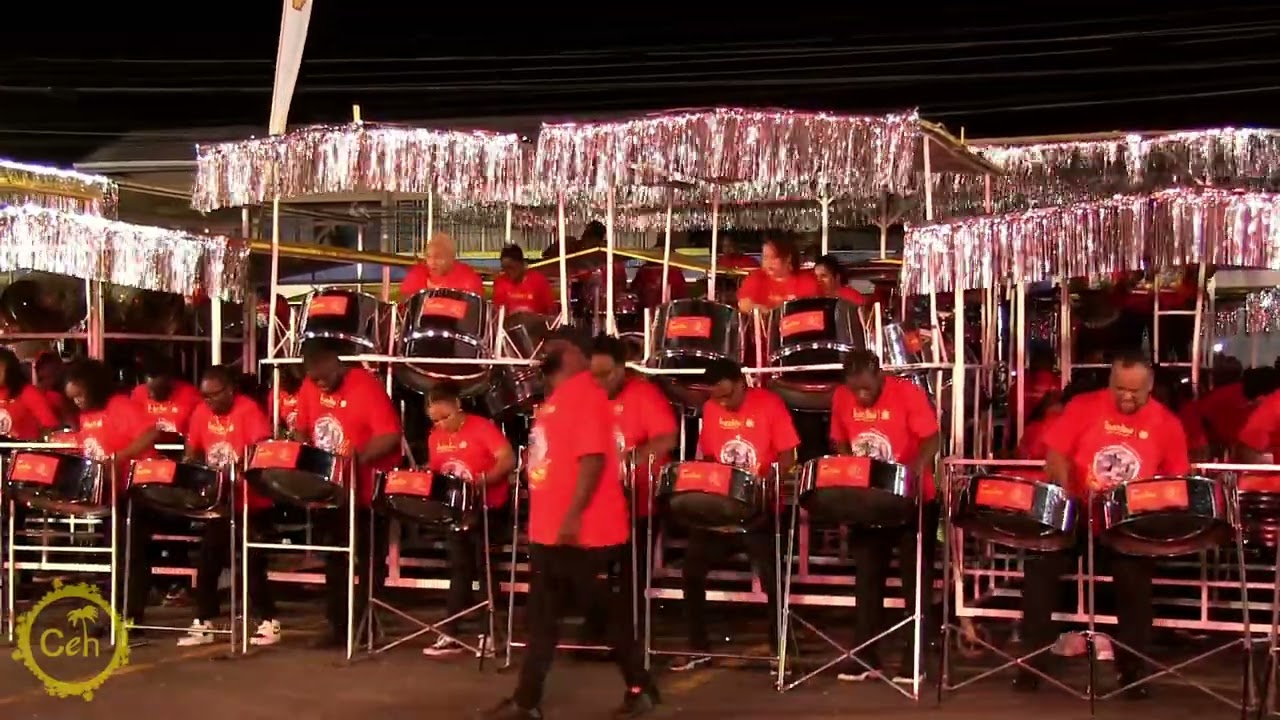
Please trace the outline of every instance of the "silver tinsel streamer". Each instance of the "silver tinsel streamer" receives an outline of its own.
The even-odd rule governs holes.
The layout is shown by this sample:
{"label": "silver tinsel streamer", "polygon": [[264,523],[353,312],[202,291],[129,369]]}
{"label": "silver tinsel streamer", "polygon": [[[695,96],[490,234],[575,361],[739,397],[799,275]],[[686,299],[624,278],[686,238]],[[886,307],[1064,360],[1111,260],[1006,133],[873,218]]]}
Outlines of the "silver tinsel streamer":
{"label": "silver tinsel streamer", "polygon": [[1262,269],[1280,269],[1280,194],[1183,189],[997,215],[926,226],[908,226],[905,239],[902,287],[908,294],[950,290],[958,284],[965,289],[988,287],[1006,282],[1037,282],[1060,277],[1089,277],[1153,267],[1177,267],[1202,262],[1225,266]]}
{"label": "silver tinsel streamer", "polygon": [[349,125],[308,127],[285,135],[197,147],[197,167],[192,206],[201,211],[270,203],[276,198],[291,199],[330,194],[371,193],[433,194],[444,201],[463,200],[478,203],[505,202],[518,197],[526,165],[518,135],[477,132],[442,131],[358,123]]}
{"label": "silver tinsel streamer", "polygon": [[47,167],[0,160],[0,205],[35,205],[65,212],[115,218],[118,202],[117,184],[107,178]]}
{"label": "silver tinsel streamer", "polygon": [[1280,289],[1269,288],[1249,293],[1240,306],[1217,309],[1214,334],[1216,338],[1228,338],[1242,333],[1251,335],[1280,332]]}
{"label": "silver tinsel streamer", "polygon": [[28,269],[111,283],[131,287],[187,295],[201,293],[230,301],[241,301],[248,283],[248,247],[244,243],[221,236],[204,236],[146,226],[132,225],[92,216],[69,214],[35,206],[0,207],[0,271]]}

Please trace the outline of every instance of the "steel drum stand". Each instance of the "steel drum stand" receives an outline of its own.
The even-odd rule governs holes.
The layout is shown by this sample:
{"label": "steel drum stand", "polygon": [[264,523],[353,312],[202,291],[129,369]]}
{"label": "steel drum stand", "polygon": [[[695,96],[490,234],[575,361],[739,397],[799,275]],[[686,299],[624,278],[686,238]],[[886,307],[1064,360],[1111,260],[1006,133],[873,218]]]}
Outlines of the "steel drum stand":
{"label": "steel drum stand", "polygon": [[[1095,632],[1096,609],[1095,601],[1096,585],[1095,551],[1097,543],[1092,532],[1096,498],[1091,490],[1086,514],[1090,530],[1087,542],[1087,571],[1089,579],[1089,611],[1088,628],[1084,634],[1089,665],[1089,697],[1092,714],[1097,700],[1108,700],[1128,690],[1142,686],[1161,676],[1170,675],[1179,679],[1183,684],[1196,689],[1240,711],[1242,720],[1248,717],[1252,692],[1252,637],[1249,614],[1248,583],[1243,552],[1236,553],[1242,595],[1241,599],[1244,631],[1243,637],[1228,642],[1183,661],[1170,665],[1159,662],[1144,654],[1138,652],[1114,638],[1110,638],[1111,644],[1154,667],[1157,671],[1102,695],[1097,694],[1097,662],[1095,640],[1099,633]],[[1184,674],[1180,670],[1236,646],[1243,646],[1245,653],[1241,701],[1237,702],[1194,680]],[[1237,550],[1243,550],[1243,535],[1239,515],[1238,495],[1233,482],[1228,488],[1228,510]]]}
{"label": "steel drum stand", "polygon": [[[957,683],[951,683],[951,645],[953,632],[966,633],[966,629],[958,622],[952,622],[950,615],[951,603],[951,588],[963,593],[963,536],[953,524],[953,489],[954,471],[946,464],[946,480],[943,484],[942,541],[943,575],[942,612],[942,646],[940,660],[940,677],[937,686],[937,702],[941,703],[945,693],[956,691],[1013,667],[1030,673],[1040,680],[1046,681],[1080,700],[1092,700],[1092,690],[1082,691],[1075,689],[1036,667],[1028,661],[1049,651],[1054,647],[1052,643],[1015,657],[976,633],[968,636],[971,641],[998,656],[1004,663]],[[960,536],[953,555],[952,541],[956,534]],[[1091,665],[1090,688],[1094,685]],[[1088,644],[1091,653],[1093,648],[1091,639]],[[1092,593],[1089,604],[1092,610]]]}
{"label": "steel drum stand", "polygon": [[[847,648],[817,626],[805,619],[791,607],[792,570],[796,553],[795,531],[789,537],[782,604],[782,628],[780,652],[779,691],[788,691],[851,659],[874,677],[909,699],[919,700],[922,672],[922,645],[923,557],[924,503],[917,498],[917,508],[915,586],[912,614],[853,648]],[[910,692],[903,688],[857,655],[908,624],[912,626],[912,680]],[[816,635],[840,654],[813,670],[789,683],[785,683],[784,677],[789,625],[792,620]],[[796,501],[792,507],[792,527],[799,529],[800,506]]]}
{"label": "steel drum stand", "polygon": [[[495,646],[493,640],[496,630],[494,592],[492,587],[491,538],[487,497],[487,479],[482,476],[480,504],[481,538],[484,550],[483,577],[481,581],[486,588],[486,598],[479,603],[433,623],[425,622],[390,604],[374,597],[374,582],[369,583],[366,611],[361,624],[361,631],[367,639],[369,656],[379,655],[427,633],[450,640],[476,655],[479,662],[479,669],[483,670],[486,657],[493,655]],[[378,622],[374,612],[378,607],[415,625],[418,629],[381,647],[375,647],[375,638]],[[448,624],[480,611],[486,611],[487,631],[481,634],[476,645],[469,644],[444,629]],[[374,549],[373,534],[377,529],[370,522],[369,563],[372,568]],[[447,532],[462,532],[457,525],[448,527]]]}

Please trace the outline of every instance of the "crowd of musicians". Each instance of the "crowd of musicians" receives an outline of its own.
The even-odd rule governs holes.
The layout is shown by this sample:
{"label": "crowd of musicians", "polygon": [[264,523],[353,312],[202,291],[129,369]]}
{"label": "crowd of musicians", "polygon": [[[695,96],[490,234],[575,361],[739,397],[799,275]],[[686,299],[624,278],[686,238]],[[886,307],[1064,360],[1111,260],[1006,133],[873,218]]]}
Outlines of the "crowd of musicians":
{"label": "crowd of musicians", "polygon": [[[642,716],[660,700],[637,643],[630,598],[641,591],[630,572],[618,572],[633,546],[645,545],[653,507],[647,502],[658,468],[674,457],[680,428],[674,406],[655,384],[627,368],[627,348],[615,336],[588,337],[564,327],[548,337],[541,364],[548,394],[536,410],[524,458],[532,582],[527,618],[529,644],[516,691],[489,715],[495,718],[537,718],[545,678],[558,642],[561,616],[585,606],[587,641],[608,643],[624,677],[626,690],[620,716]],[[357,574],[377,587],[386,571],[387,520],[371,508],[375,474],[403,464],[401,419],[381,382],[367,369],[340,361],[340,346],[319,338],[303,344],[303,377],[276,391],[283,428],[273,428],[263,403],[242,393],[238,374],[218,366],[205,371],[197,387],[180,380],[162,358],[149,357],[141,371],[144,382],[129,393],[118,392],[113,371],[97,360],[41,358],[31,383],[13,352],[0,348],[0,436],[33,441],[68,425],[75,431],[63,435],[92,459],[115,461],[117,483],[127,477],[129,462],[153,456],[166,433],[182,435],[187,459],[222,468],[239,462],[257,443],[283,431],[300,441],[354,458],[357,471],[357,528],[374,527],[356,538]],[[1280,439],[1280,398],[1274,371],[1223,363],[1211,391],[1177,409],[1146,354],[1117,349],[1105,377],[1070,383],[1064,393],[1051,368],[1032,365],[1026,393],[1034,409],[1017,454],[1046,461],[1047,478],[1083,498],[1091,490],[1158,474],[1187,475],[1191,460],[1230,453],[1246,461],[1267,461]],[[933,474],[938,473],[940,434],[932,399],[916,384],[883,372],[874,353],[850,352],[820,444],[830,452],[898,463],[922,479],[923,527],[851,528],[857,603],[849,619],[858,646],[883,633],[885,585],[896,555],[906,598],[933,585],[940,501]],[[803,441],[790,411],[776,393],[748,382],[740,366],[726,359],[708,366],[696,455],[762,477],[792,477]],[[469,410],[456,385],[439,381],[426,396],[428,467],[482,485],[492,527],[510,508],[517,451],[498,424]],[[778,655],[779,603],[773,526],[733,534],[691,530],[682,572],[689,651],[671,662],[672,671],[691,671],[711,663],[714,651],[706,604],[708,571],[735,550],[744,549],[766,592],[772,654]],[[767,240],[760,267],[751,269],[738,292],[739,309],[770,308],[792,298],[826,295],[861,303],[861,296],[843,285],[839,263],[823,257],[813,271],[801,270],[794,245]],[[1152,628],[1151,559],[1103,552],[1103,570],[1114,578],[1117,671],[1127,684],[1143,677]],[[1022,595],[1022,642],[1031,648],[1052,645],[1060,577],[1074,568],[1079,549],[1028,556]],[[211,643],[219,608],[218,579],[228,559],[228,520],[207,522],[199,554],[194,623],[180,644]],[[451,577],[447,614],[455,617],[474,605],[472,584],[483,574],[486,537],[474,525],[447,533]],[[505,249],[493,301],[512,311],[551,312],[555,301],[545,276],[527,270],[520,248]],[[405,278],[402,294],[437,288],[481,292],[480,275],[456,258],[451,240],[440,234],[429,243],[425,262]],[[150,517],[135,510],[133,524],[116,526],[132,534],[124,594],[131,622],[143,626],[149,582]],[[282,630],[261,552],[254,552],[246,582],[257,629],[253,645],[278,643]],[[347,559],[331,552],[326,565],[328,645],[346,645]],[[838,677],[913,682],[912,670],[887,667],[872,644]],[[659,268],[642,268],[631,285],[645,302],[684,291],[680,272],[664,278]],[[340,545],[352,531],[342,511],[314,514],[318,544]],[[461,652],[457,629],[448,627],[425,654],[444,657]],[[267,513],[272,503],[246,487],[240,501],[250,514]],[[924,634],[931,641],[940,623],[926,592]],[[729,249],[719,266],[750,268],[752,262]],[[1023,669],[1016,687],[1035,691],[1038,675]],[[1041,672],[1052,672],[1050,652],[1027,661]],[[623,456],[635,458],[632,477],[623,477]],[[118,513],[126,495],[117,484]],[[604,576],[623,586],[612,593]],[[580,243],[600,242],[587,231]]]}

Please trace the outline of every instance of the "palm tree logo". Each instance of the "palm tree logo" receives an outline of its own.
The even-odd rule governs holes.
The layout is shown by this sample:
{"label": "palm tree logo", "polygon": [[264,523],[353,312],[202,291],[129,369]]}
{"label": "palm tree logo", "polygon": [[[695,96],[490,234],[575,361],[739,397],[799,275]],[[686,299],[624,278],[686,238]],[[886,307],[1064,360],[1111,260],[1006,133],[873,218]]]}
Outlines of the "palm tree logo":
{"label": "palm tree logo", "polygon": [[88,648],[88,632],[90,626],[96,626],[99,618],[99,610],[94,604],[88,604],[78,609],[69,611],[66,616],[67,623],[73,627],[79,626],[81,630],[83,646]]}

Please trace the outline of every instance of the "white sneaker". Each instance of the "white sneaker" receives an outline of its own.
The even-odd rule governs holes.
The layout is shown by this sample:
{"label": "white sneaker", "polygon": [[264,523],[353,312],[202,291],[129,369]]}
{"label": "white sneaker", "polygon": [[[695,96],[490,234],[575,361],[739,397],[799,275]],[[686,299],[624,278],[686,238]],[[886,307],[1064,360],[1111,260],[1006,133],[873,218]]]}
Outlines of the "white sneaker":
{"label": "white sneaker", "polygon": [[212,623],[197,619],[192,623],[191,628],[187,635],[180,637],[177,643],[178,647],[190,647],[211,644],[216,640],[216,636],[212,633],[213,627]]}
{"label": "white sneaker", "polygon": [[254,634],[250,639],[250,644],[256,646],[268,646],[276,644],[280,641],[281,633],[281,626],[279,622],[275,620],[263,620],[258,627]]}
{"label": "white sneaker", "polygon": [[[892,683],[900,685],[912,685],[915,680],[910,676],[905,675],[905,671],[901,671],[892,677]],[[923,684],[926,678],[922,672],[918,680],[918,684]]]}
{"label": "white sneaker", "polygon": [[449,638],[442,636],[438,636],[434,644],[423,649],[423,655],[429,657],[445,657],[464,653],[467,650],[462,645]]}

